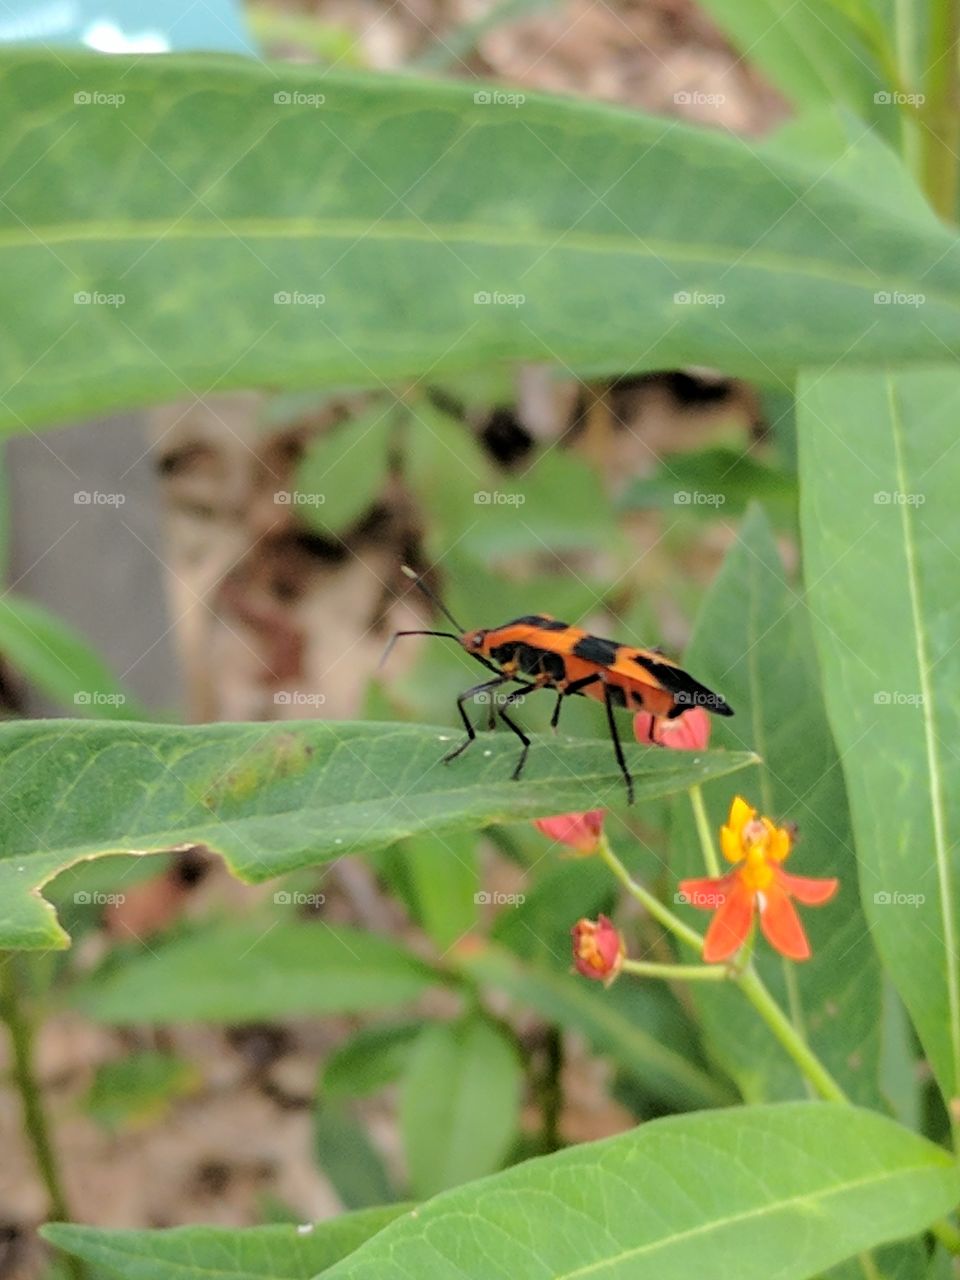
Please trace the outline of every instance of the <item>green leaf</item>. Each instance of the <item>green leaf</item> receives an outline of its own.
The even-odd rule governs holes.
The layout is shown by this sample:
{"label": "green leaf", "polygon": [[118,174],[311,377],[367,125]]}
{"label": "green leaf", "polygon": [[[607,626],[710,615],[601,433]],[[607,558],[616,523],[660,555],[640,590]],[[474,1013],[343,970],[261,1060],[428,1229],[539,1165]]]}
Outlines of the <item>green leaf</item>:
{"label": "green leaf", "polygon": [[[448,767],[439,763],[454,737],[449,730],[399,724],[320,722],[179,726],[43,721],[0,725],[0,794],[4,795],[5,818],[0,835],[0,948],[65,946],[68,938],[37,891],[56,874],[79,861],[113,852],[150,853],[199,842],[221,852],[236,875],[253,882],[350,853],[376,849],[423,830],[445,835],[515,818],[623,802],[623,786],[610,743],[546,738],[535,741],[522,781],[510,782],[517,747],[502,734],[482,736],[473,749]],[[627,747],[639,799],[683,789],[693,781],[730,773],[754,761],[749,754],[708,753],[692,758],[652,748]]]}
{"label": "green leaf", "polygon": [[667,1028],[657,1028],[657,1035],[639,1023],[636,1004],[624,983],[603,991],[585,980],[540,964],[525,963],[500,948],[490,947],[457,956],[461,968],[477,981],[509,994],[522,1009],[533,1009],[559,1027],[581,1033],[596,1052],[609,1055],[629,1075],[637,1079],[653,1095],[672,1108],[720,1107],[734,1100],[729,1088],[676,1048],[664,1041],[670,1038]]}
{"label": "green leaf", "polygon": [[343,1101],[320,1097],[317,1103],[314,1122],[314,1145],[317,1163],[329,1179],[342,1203],[346,1209],[362,1209],[390,1202],[397,1199],[388,1174],[379,1154],[372,1144],[365,1129]]}
{"label": "green leaf", "polygon": [[921,1102],[921,1080],[924,1073],[916,1044],[914,1032],[902,1002],[888,974],[883,975],[880,1076],[881,1090],[892,1115],[902,1124],[917,1131],[925,1132]]}
{"label": "green leaf", "polygon": [[905,160],[875,130],[865,131],[862,119],[835,105],[815,109],[789,121],[765,139],[764,146],[771,155],[785,157],[805,163],[812,169],[827,170],[833,179],[856,192],[883,186],[885,208],[916,224],[926,223],[929,228],[937,222],[937,215],[928,203]]}
{"label": "green leaf", "polygon": [[[928,1276],[927,1269],[928,1251],[921,1237],[881,1247],[871,1252],[876,1269],[875,1274],[883,1280],[919,1280]],[[828,1271],[822,1280],[867,1280],[861,1257],[849,1259]],[[942,1280],[955,1280],[949,1272]]]}
{"label": "green leaf", "polygon": [[43,1237],[60,1249],[126,1280],[195,1280],[200,1273],[208,1280],[310,1280],[349,1254],[403,1212],[403,1206],[394,1205],[359,1212],[304,1227],[277,1225],[247,1228],[194,1226],[162,1230],[106,1230],[67,1223],[48,1224],[39,1229]]}
{"label": "green leaf", "polygon": [[[781,1002],[800,1019],[815,1050],[855,1100],[880,1106],[881,976],[857,894],[857,863],[841,769],[826,720],[813,645],[802,597],[789,585],[773,534],[760,509],[752,510],[702,606],[687,657],[688,664],[710,687],[719,688],[741,714],[714,726],[714,740],[721,745],[755,749],[762,758],[760,769],[737,785],[747,800],[773,819],[796,821],[800,837],[789,861],[789,871],[804,876],[840,877],[841,887],[835,899],[822,908],[798,908],[814,955],[799,965],[781,959],[761,937],[755,946],[758,970]],[[751,1102],[806,1095],[804,1082],[739,991],[726,987],[692,991],[715,1053]],[[677,870],[686,876],[706,875],[688,804],[676,802],[681,819],[673,839]],[[716,839],[736,789],[725,783],[704,790],[711,828]],[[689,921],[702,929],[710,917],[690,908]]]}
{"label": "green leaf", "polygon": [[412,1190],[419,1199],[489,1173],[501,1165],[516,1136],[523,1075],[516,1048],[504,1031],[481,1015],[472,1015],[456,1023],[439,1023],[427,1027],[411,1056],[402,1085],[400,1105],[400,1122]]}
{"label": "green leaf", "polygon": [[762,500],[767,510],[775,513],[779,523],[794,522],[798,488],[793,477],[743,451],[718,445],[698,451],[666,455],[660,459],[653,475],[634,480],[622,499],[624,509],[667,508],[674,517],[686,514],[730,520],[742,514],[751,500]]}
{"label": "green leaf", "polygon": [[[482,498],[495,488],[494,472],[490,459],[466,422],[458,420],[426,400],[416,402],[405,425],[404,476],[419,501],[426,520],[426,549],[431,558],[439,562],[445,559],[451,548],[458,548],[485,509]],[[498,506],[494,515],[502,517],[505,509]]]}
{"label": "green leaf", "polygon": [[872,937],[910,1013],[946,1099],[960,1098],[960,881],[956,853],[960,827],[960,769],[954,745],[960,736],[960,650],[957,646],[957,548],[960,543],[960,512],[956,497],[956,421],[960,406],[960,377],[952,368],[879,377],[834,373],[808,377],[799,387],[804,562],[828,706],[850,793],[863,899]]}
{"label": "green leaf", "polygon": [[[581,916],[595,917],[599,912],[611,910],[616,894],[616,887],[605,864],[594,858],[567,858],[551,853],[545,866],[538,867],[539,874],[532,886],[523,885],[523,900],[515,905],[509,904],[496,916],[489,935],[525,960],[539,959],[560,961],[565,968],[570,964],[570,930],[573,922]],[[542,859],[545,846],[542,841],[537,855]]]}
{"label": "green leaf", "polygon": [[663,1118],[620,1136],[529,1161],[479,1183],[447,1193],[403,1217],[334,1268],[328,1280],[447,1280],[454,1274],[496,1280],[688,1280],[706,1274],[713,1280],[807,1280],[827,1267],[872,1246],[919,1231],[951,1207],[958,1193],[958,1170],[949,1154],[876,1114],[833,1104],[794,1103]]}
{"label": "green leaf", "polygon": [[107,1130],[119,1130],[150,1121],[161,1115],[172,1100],[192,1092],[199,1083],[199,1075],[191,1064],[170,1054],[155,1052],[142,1052],[99,1065],[84,1101],[85,1111]]}
{"label": "green leaf", "polygon": [[132,719],[144,713],[122,689],[90,645],[72,628],[37,603],[8,593],[0,601],[0,652],[18,670],[44,692],[78,714],[95,716],[104,719]]}
{"label": "green leaf", "polygon": [[599,474],[580,457],[553,448],[536,457],[530,466],[501,476],[474,496],[475,509],[470,512],[470,526],[463,539],[463,548],[485,563],[494,564],[525,553],[560,557],[585,550],[612,552],[621,537]]}
{"label": "green leaf", "polygon": [[[696,129],[598,104],[528,95],[517,108],[491,99],[496,91],[411,77],[326,73],[311,68],[200,56],[143,57],[23,48],[2,53],[0,107],[9,123],[0,153],[3,271],[18,314],[0,354],[0,379],[7,390],[1,426],[10,431],[176,397],[187,386],[302,388],[369,385],[523,359],[628,370],[699,363],[770,380],[855,349],[857,360],[928,359],[960,342],[960,251],[948,230],[905,221],[874,196],[713,129]],[[873,302],[882,289],[928,294],[923,321]]]}
{"label": "green leaf", "polygon": [[389,404],[377,403],[369,412],[335,428],[309,444],[295,474],[295,500],[299,512],[311,526],[327,533],[342,531],[364,514],[380,494],[386,478],[389,440],[396,427],[395,409]]}
{"label": "green leaf", "polygon": [[892,129],[897,107],[874,102],[874,94],[892,89],[883,79],[877,57],[888,66],[894,62],[888,36],[868,0],[810,0],[801,11],[784,8],[773,0],[704,0],[707,11],[728,34],[747,59],[766,71],[773,82],[799,106],[844,102],[864,118],[875,116],[883,122],[877,106],[884,106]]}
{"label": "green leaf", "polygon": [[405,844],[403,852],[420,922],[440,951],[445,952],[461,937],[475,928],[479,920],[480,878],[475,835],[469,833],[444,837],[428,832],[424,832]]}
{"label": "green leaf", "polygon": [[336,1098],[365,1096],[398,1079],[408,1062],[411,1049],[423,1027],[422,1018],[403,1022],[370,1026],[361,1029],[331,1054],[324,1065],[321,1076],[322,1091],[328,1097]]}
{"label": "green leaf", "polygon": [[343,927],[332,928],[319,922],[273,923],[266,921],[244,921],[205,926],[201,933],[173,940],[163,947],[124,956],[122,964],[110,966],[75,985],[70,1004],[97,1020],[114,1023],[210,1021],[233,1022],[309,1014],[353,1013],[412,1001],[440,979],[437,974],[404,949],[379,936]]}

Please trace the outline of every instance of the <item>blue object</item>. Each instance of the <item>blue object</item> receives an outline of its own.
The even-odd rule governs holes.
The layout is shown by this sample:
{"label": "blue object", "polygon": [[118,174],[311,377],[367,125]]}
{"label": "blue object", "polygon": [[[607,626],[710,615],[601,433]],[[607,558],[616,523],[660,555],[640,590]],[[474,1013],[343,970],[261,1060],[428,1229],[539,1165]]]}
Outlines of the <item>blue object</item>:
{"label": "blue object", "polygon": [[159,53],[177,51],[216,51],[257,56],[260,50],[247,28],[243,14],[234,0],[136,0],[5,0],[0,8],[0,43],[84,46],[105,53]]}

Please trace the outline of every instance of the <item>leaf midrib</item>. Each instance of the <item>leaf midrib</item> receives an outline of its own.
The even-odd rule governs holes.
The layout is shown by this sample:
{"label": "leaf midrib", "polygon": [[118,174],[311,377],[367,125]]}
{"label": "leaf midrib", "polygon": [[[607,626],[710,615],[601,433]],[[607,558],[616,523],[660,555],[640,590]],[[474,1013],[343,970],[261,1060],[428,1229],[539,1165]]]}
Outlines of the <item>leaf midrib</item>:
{"label": "leaf midrib", "polygon": [[[662,239],[638,233],[629,237],[593,234],[546,225],[537,233],[484,224],[391,221],[385,226],[373,219],[362,221],[291,218],[270,219],[231,219],[199,222],[177,221],[173,214],[169,220],[116,223],[103,222],[33,225],[33,235],[18,228],[0,231],[0,250],[35,248],[41,235],[43,245],[95,242],[144,242],[198,240],[226,240],[245,237],[253,239],[308,240],[390,241],[476,243],[493,248],[517,247],[542,250],[545,239],[560,236],[557,247],[567,245],[592,254],[632,254],[642,257],[733,268],[758,269],[774,273],[821,278],[876,292],[878,273],[823,259],[802,258],[796,253],[775,254],[733,243],[718,253],[714,247]],[[915,277],[883,276],[882,284],[892,286],[901,283],[905,290],[916,283]],[[958,305],[955,296],[932,291],[926,297],[950,306]]]}
{"label": "leaf midrib", "polygon": [[[954,1093],[960,1097],[960,958],[957,953],[957,925],[947,845],[947,830],[943,784],[934,723],[935,708],[931,680],[931,668],[926,630],[924,626],[917,559],[910,504],[902,501],[899,506],[912,619],[922,703],[921,707],[929,786],[944,942],[951,1043]],[[894,446],[898,491],[902,494],[910,492],[903,450],[903,427],[898,395],[893,377],[888,372],[886,378],[892,438]]]}
{"label": "leaf midrib", "polygon": [[888,1182],[892,1184],[906,1176],[908,1180],[915,1175],[932,1172],[932,1163],[899,1167],[894,1173],[884,1172],[840,1183],[825,1190],[822,1194],[804,1193],[729,1215],[624,1251],[575,1270],[558,1274],[554,1280],[574,1280],[597,1273],[600,1269],[654,1252],[678,1242],[683,1242],[735,1224],[766,1216],[773,1216],[785,1210],[800,1206],[806,1206],[819,1213],[825,1203],[858,1189]]}

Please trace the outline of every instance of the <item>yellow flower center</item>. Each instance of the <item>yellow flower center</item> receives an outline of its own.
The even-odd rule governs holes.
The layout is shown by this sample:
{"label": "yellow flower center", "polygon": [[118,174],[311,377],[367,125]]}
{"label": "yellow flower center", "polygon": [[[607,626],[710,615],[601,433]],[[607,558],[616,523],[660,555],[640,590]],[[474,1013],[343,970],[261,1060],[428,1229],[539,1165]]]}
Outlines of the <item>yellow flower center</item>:
{"label": "yellow flower center", "polygon": [[764,839],[761,843],[754,844],[747,849],[745,860],[739,872],[740,878],[747,888],[754,892],[763,891],[768,888],[774,877],[774,869],[768,857],[766,846],[768,841]]}

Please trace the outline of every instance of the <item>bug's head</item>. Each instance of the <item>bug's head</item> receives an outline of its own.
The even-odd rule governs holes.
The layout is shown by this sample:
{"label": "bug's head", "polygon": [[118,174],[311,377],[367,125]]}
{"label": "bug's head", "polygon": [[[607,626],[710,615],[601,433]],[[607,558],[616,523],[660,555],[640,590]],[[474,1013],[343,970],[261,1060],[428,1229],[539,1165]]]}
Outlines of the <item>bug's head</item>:
{"label": "bug's head", "polygon": [[482,653],[488,631],[483,629],[476,629],[465,633],[461,636],[460,641],[464,649],[471,654],[477,654]]}

